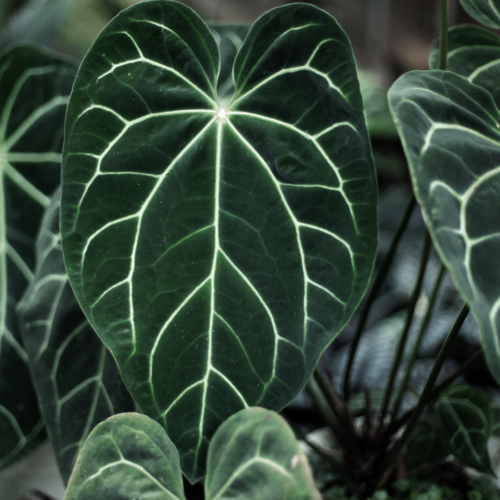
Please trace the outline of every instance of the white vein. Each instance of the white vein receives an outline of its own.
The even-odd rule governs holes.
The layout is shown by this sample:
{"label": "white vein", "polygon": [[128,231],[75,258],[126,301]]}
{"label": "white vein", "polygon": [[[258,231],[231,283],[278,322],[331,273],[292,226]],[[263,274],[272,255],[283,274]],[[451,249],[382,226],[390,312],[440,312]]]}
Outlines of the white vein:
{"label": "white vein", "polygon": [[[356,217],[354,211],[353,204],[344,192],[343,187],[346,181],[341,176],[339,168],[336,166],[323,149],[318,142],[316,138],[327,132],[326,130],[319,134],[313,136],[305,132],[291,124],[272,118],[248,112],[237,112],[233,111],[227,113],[228,116],[237,115],[247,116],[282,126],[291,130],[297,133],[308,140],[312,142],[314,146],[332,169],[336,176],[339,183],[339,188],[328,186],[315,185],[318,187],[322,187],[326,189],[338,190],[347,206],[350,212],[351,218],[353,222],[356,233],[359,234]],[[342,124],[337,124],[329,128],[332,130]]]}

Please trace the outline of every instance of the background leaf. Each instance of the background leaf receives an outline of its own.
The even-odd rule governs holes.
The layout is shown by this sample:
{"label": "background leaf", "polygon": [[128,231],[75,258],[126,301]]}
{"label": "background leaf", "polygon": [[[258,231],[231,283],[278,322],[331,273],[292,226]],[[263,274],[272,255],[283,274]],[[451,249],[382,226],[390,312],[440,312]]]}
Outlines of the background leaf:
{"label": "background leaf", "polygon": [[434,410],[444,437],[451,452],[463,464],[479,471],[494,474],[492,468],[488,450],[488,440],[491,436],[492,426],[492,412],[488,396],[478,389],[463,385],[455,385],[444,391],[434,405]]}
{"label": "background leaf", "polygon": [[217,87],[217,92],[220,105],[225,106],[232,98],[234,91],[234,85],[232,73],[233,65],[236,55],[241,47],[246,36],[250,28],[249,24],[210,24],[209,27],[216,41],[220,51],[220,69]]}
{"label": "background leaf", "polygon": [[15,307],[28,283],[32,283],[35,255],[34,242],[44,210],[49,205],[49,196],[59,183],[64,117],[69,94],[76,71],[74,64],[47,51],[30,47],[17,47],[0,57],[0,437],[0,468],[21,457],[43,439],[43,426],[28,366],[28,358],[21,339]]}
{"label": "background leaf", "polygon": [[434,463],[448,456],[450,452],[446,442],[441,433],[437,419],[430,415],[423,415],[412,434],[406,445],[405,462],[406,471],[409,471],[425,463]]}
{"label": "background leaf", "polygon": [[64,482],[68,481],[80,448],[93,427],[113,414],[134,410],[132,399],[124,387],[114,360],[93,330],[83,314],[71,288],[65,269],[59,231],[60,189],[54,196],[42,222],[37,243],[37,264],[34,279],[20,304],[19,313],[23,337],[43,414]]}
{"label": "background leaf", "polygon": [[452,72],[429,71],[408,73],[398,80],[390,90],[390,103],[409,163],[415,192],[436,248],[464,298],[468,301],[480,327],[488,365],[495,379],[500,381],[500,344],[499,340],[500,314],[500,270],[496,259],[500,252],[500,230],[498,214],[500,207],[500,115],[489,93]]}
{"label": "background leaf", "polygon": [[500,0],[460,0],[460,2],[466,11],[477,21],[482,24],[491,28],[500,29]]}
{"label": "background leaf", "polygon": [[319,500],[321,496],[315,486],[310,467],[306,457],[285,420],[276,413],[259,408],[249,408],[234,415],[221,425],[215,434],[209,448],[205,489],[207,500],[220,500],[231,499],[252,500],[258,498],[290,500]]}
{"label": "background leaf", "polygon": [[217,45],[207,26],[190,9],[177,2],[156,1],[137,4],[118,15],[100,35],[81,66],[68,109],[64,161],[61,223],[66,266],[78,299],[93,326],[115,356],[125,382],[141,411],[162,423],[179,449],[184,472],[193,481],[203,476],[207,445],[216,428],[230,415],[246,406],[263,405],[277,410],[289,403],[306,383],[321,352],[348,321],[367,287],[376,249],[376,182],[353,55],[347,37],[332,17],[315,7],[300,4],[274,9],[254,24],[235,61],[236,97],[224,110],[219,107],[215,90],[219,58]]}
{"label": "background leaf", "polygon": [[[498,107],[500,103],[500,87],[499,83],[500,75],[500,37],[482,28],[474,26],[459,26],[449,29],[449,51],[447,57],[447,69],[465,77],[471,82],[488,90],[493,97]],[[432,69],[438,69],[439,49],[439,43],[437,43],[430,57],[430,65]]]}
{"label": "background leaf", "polygon": [[152,498],[156,500],[185,500],[178,452],[160,425],[146,416],[135,413],[125,413],[111,417],[94,428],[82,447],[65,495],[64,500],[114,500],[118,498],[125,500]]}

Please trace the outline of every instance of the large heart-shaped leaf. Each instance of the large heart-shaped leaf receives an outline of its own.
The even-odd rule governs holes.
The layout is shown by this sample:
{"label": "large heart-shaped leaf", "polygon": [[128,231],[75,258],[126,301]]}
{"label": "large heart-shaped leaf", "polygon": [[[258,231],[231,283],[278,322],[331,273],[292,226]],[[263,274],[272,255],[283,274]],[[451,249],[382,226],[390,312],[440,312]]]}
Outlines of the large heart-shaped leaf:
{"label": "large heart-shaped leaf", "polygon": [[136,500],[140,499],[169,500],[185,500],[178,452],[162,427],[152,419],[136,413],[125,413],[111,417],[95,427],[81,449],[65,495],[64,500]]}
{"label": "large heart-shaped leaf", "polygon": [[390,102],[409,162],[415,192],[437,250],[464,298],[468,301],[480,327],[488,365],[493,376],[500,382],[500,267],[498,263],[500,246],[500,114],[488,92],[452,72],[428,71],[408,73],[398,80],[390,90]]}
{"label": "large heart-shaped leaf", "polygon": [[52,200],[42,222],[37,243],[37,264],[34,280],[28,289],[19,308],[19,313],[23,337],[46,426],[49,432],[63,480],[68,481],[79,450],[87,436],[96,424],[115,414],[134,410],[133,403],[121,380],[114,359],[89,324],[82,312],[69,283],[63,259],[59,230],[60,191],[58,190]]}
{"label": "large heart-shaped leaf", "polygon": [[440,428],[451,452],[463,464],[483,472],[494,474],[491,464],[488,448],[488,440],[491,436],[492,426],[492,411],[488,396],[477,389],[463,385],[456,385],[443,392],[434,405],[434,410],[439,422]]}
{"label": "large heart-shaped leaf", "polygon": [[480,23],[491,28],[500,29],[500,0],[460,0],[460,2],[466,11],[476,20]]}
{"label": "large heart-shaped leaf", "polygon": [[[490,92],[498,107],[500,103],[500,89],[498,84],[500,77],[500,37],[482,28],[475,26],[458,26],[450,29],[448,34],[449,48],[447,59],[447,69],[465,77],[471,82],[484,88]],[[432,69],[438,69],[439,51],[439,42],[431,53],[430,64]]]}
{"label": "large heart-shaped leaf", "polygon": [[234,93],[234,85],[232,71],[235,58],[250,28],[249,24],[211,24],[209,26],[220,50],[220,69],[218,78],[217,91],[219,103],[224,106],[230,101]]}
{"label": "large heart-shaped leaf", "polygon": [[28,366],[28,358],[23,346],[15,307],[28,283],[32,282],[35,256],[34,242],[44,210],[49,205],[49,196],[59,183],[64,117],[71,87],[76,71],[73,63],[62,59],[49,52],[31,47],[17,47],[0,57],[0,437],[0,468],[29,451],[43,436],[43,426]]}
{"label": "large heart-shaped leaf", "polygon": [[220,107],[215,93],[220,54],[209,28],[188,7],[173,1],[149,1],[124,10],[102,32],[81,65],[67,113],[61,220],[66,266],[77,297],[92,325],[114,354],[126,384],[142,411],[162,423],[180,452],[184,471],[192,481],[203,476],[207,444],[218,426],[233,413],[248,406],[261,405],[278,410],[291,401],[306,383],[321,352],[348,321],[366,289],[376,250],[376,184],[354,60],[348,38],[333,18],[312,5],[296,4],[272,10],[254,24],[238,54],[234,65],[235,97],[227,107]]}
{"label": "large heart-shaped leaf", "polygon": [[227,500],[231,499],[250,500],[259,498],[287,500],[320,500],[321,496],[316,488],[310,467],[306,457],[285,420],[276,413],[259,408],[249,408],[236,413],[220,426],[214,436],[209,449],[205,487],[205,500]]}

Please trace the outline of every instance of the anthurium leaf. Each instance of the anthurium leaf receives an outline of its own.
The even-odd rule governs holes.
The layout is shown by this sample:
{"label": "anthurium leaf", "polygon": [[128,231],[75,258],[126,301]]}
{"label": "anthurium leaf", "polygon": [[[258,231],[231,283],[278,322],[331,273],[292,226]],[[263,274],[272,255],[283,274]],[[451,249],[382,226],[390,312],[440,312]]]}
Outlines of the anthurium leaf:
{"label": "anthurium leaf", "polygon": [[[500,103],[500,87],[498,83],[500,78],[500,37],[482,28],[475,26],[459,26],[449,29],[449,50],[447,58],[447,69],[465,77],[471,82],[484,88],[491,93],[498,107]],[[430,64],[432,69],[438,69],[439,49],[439,42],[431,53]]]}
{"label": "anthurium leaf", "polygon": [[390,103],[409,163],[415,192],[434,243],[460,292],[470,305],[480,327],[488,366],[496,380],[500,382],[500,268],[497,264],[497,257],[500,251],[500,166],[500,114],[488,92],[452,72],[428,71],[408,73],[398,80],[390,90]]}
{"label": "anthurium leaf", "polygon": [[86,440],[81,449],[65,495],[63,500],[134,500],[138,499],[171,500],[185,500],[178,452],[164,430],[158,423],[146,416],[136,413],[123,413],[112,417],[97,425]]}
{"label": "anthurium leaf", "polygon": [[463,464],[479,471],[494,474],[492,468],[487,444],[492,432],[492,411],[488,396],[478,389],[459,384],[451,387],[442,394],[434,405],[434,411],[438,420],[441,430],[451,452]]}
{"label": "anthurium leaf", "polygon": [[258,498],[273,498],[287,500],[319,500],[321,496],[316,488],[310,467],[306,457],[285,420],[274,412],[259,407],[242,410],[231,417],[219,427],[213,438],[209,448],[205,486],[205,500],[226,500],[231,499],[252,500]]}
{"label": "anthurium leaf", "polygon": [[49,202],[49,196],[59,184],[64,115],[76,69],[72,62],[59,58],[55,54],[30,46],[12,48],[0,58],[0,437],[0,468],[24,454],[43,438],[43,426],[28,366],[28,357],[23,346],[15,307],[28,283],[32,282],[35,256],[35,240],[42,215]]}
{"label": "anthurium leaf", "polygon": [[134,407],[130,396],[123,385],[114,359],[91,327],[83,314],[71,288],[65,269],[59,231],[60,189],[54,196],[42,222],[37,244],[37,261],[35,277],[18,308],[22,332],[45,422],[63,479],[67,483],[79,450],[87,436],[96,424],[117,413],[132,411]]}
{"label": "anthurium leaf", "polygon": [[469,15],[477,21],[485,26],[492,28],[500,29],[500,0],[460,0],[460,2]]}
{"label": "anthurium leaf", "polygon": [[217,43],[220,53],[220,69],[217,87],[217,91],[219,102],[224,107],[231,99],[234,92],[234,85],[232,73],[233,64],[236,56],[250,28],[249,24],[211,24],[209,27]]}
{"label": "anthurium leaf", "polygon": [[430,415],[424,415],[419,421],[406,445],[405,462],[406,470],[410,471],[415,468],[425,463],[432,463],[444,458],[451,453],[441,433],[437,419]]}
{"label": "anthurium leaf", "polygon": [[104,29],[82,63],[71,98],[66,123],[61,218],[64,253],[70,280],[87,317],[116,358],[125,382],[141,411],[162,423],[179,450],[184,473],[193,481],[204,475],[207,445],[219,424],[242,407],[261,405],[277,410],[290,402],[306,383],[319,356],[351,316],[368,284],[376,248],[376,184],[353,54],[347,36],[331,16],[315,7],[301,3],[274,9],[254,23],[235,60],[236,94],[229,106],[220,107],[215,93],[220,54],[211,31],[191,9],[174,1],[148,1],[125,10]]}

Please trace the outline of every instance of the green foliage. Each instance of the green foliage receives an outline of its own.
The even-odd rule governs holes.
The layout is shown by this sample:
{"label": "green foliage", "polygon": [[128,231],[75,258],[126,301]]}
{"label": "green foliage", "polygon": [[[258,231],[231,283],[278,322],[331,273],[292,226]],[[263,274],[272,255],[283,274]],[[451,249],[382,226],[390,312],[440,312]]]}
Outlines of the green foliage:
{"label": "green foliage", "polygon": [[366,289],[373,265],[376,243],[376,184],[354,60],[349,40],[333,18],[318,8],[300,4],[274,9],[254,23],[234,62],[235,94],[230,104],[221,109],[215,94],[220,55],[214,37],[200,18],[184,5],[166,0],[140,3],[122,12],[101,33],[81,65],[68,109],[64,158],[61,224],[66,265],[75,293],[93,327],[113,353],[124,380],[141,411],[162,423],[179,450],[184,473],[193,481],[203,476],[207,445],[219,424],[239,409],[257,405],[280,409],[295,397],[309,377],[320,354],[348,321]]}
{"label": "green foliage", "polygon": [[434,410],[437,417],[441,431],[451,452],[464,465],[475,468],[479,471],[495,475],[491,465],[488,449],[488,440],[491,436],[492,428],[492,412],[489,398],[482,391],[463,385],[455,385],[442,393],[434,405]]}
{"label": "green foliage", "polygon": [[96,426],[82,447],[65,495],[64,500],[114,500],[118,498],[125,500],[148,497],[157,500],[185,500],[178,452],[160,425],[146,416],[135,413],[125,413],[112,417]]}
{"label": "green foliage", "polygon": [[205,489],[207,500],[273,498],[287,500],[320,500],[321,498],[315,487],[311,471],[306,457],[284,419],[273,412],[258,408],[251,408],[238,412],[223,423],[216,432],[209,448]]}
{"label": "green foliage", "polygon": [[465,10],[475,19],[480,23],[491,28],[500,29],[500,0],[460,0],[461,3]]}
{"label": "green foliage", "polygon": [[[257,498],[274,498],[282,500],[320,500],[321,496],[317,490],[306,458],[285,421],[275,413],[259,408],[250,408],[239,412],[231,417],[219,427],[209,447],[207,478],[205,484],[205,500],[253,500]],[[128,500],[147,497],[159,500],[184,500],[179,456],[177,450],[160,425],[150,418],[140,414],[130,413],[115,416],[98,425],[92,432],[82,448],[65,496],[64,500],[113,500],[117,498]]]}
{"label": "green foliage", "polygon": [[390,90],[390,103],[409,163],[416,196],[423,210],[423,214],[437,250],[463,296],[468,302],[480,326],[487,362],[493,376],[500,382],[500,350],[499,337],[500,315],[500,272],[495,263],[500,247],[500,231],[498,213],[500,209],[500,114],[489,93],[458,75],[448,72],[435,71],[417,72],[408,73],[399,79]]}
{"label": "green foliage", "polygon": [[[500,37],[480,27],[464,25],[451,28],[448,33],[449,51],[447,57],[447,66],[448,70],[463,76],[473,83],[488,90],[493,97],[498,108],[500,101],[500,89],[498,85],[500,74]],[[430,56],[430,65],[432,69],[438,69],[439,43],[437,44]]]}
{"label": "green foliage", "polygon": [[28,366],[28,357],[23,345],[15,307],[27,285],[33,280],[35,253],[34,242],[44,210],[49,204],[49,196],[59,184],[64,115],[76,69],[73,63],[50,52],[32,47],[16,47],[0,57],[0,437],[0,468],[4,467],[28,452],[44,438],[43,421],[39,413],[37,401]]}
{"label": "green foliage", "polygon": [[23,338],[44,418],[63,479],[67,483],[81,446],[94,426],[114,414],[134,410],[133,403],[122,383],[114,360],[90,326],[82,312],[71,288],[65,269],[59,231],[60,189],[54,196],[43,218],[37,243],[37,264],[34,278],[19,306],[19,315]]}

